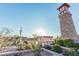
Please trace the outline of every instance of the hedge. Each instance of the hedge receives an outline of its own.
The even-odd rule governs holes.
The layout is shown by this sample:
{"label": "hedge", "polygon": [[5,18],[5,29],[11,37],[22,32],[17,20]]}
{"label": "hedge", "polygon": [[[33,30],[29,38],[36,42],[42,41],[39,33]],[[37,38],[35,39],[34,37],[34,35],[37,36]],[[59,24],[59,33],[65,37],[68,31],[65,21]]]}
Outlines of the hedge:
{"label": "hedge", "polygon": [[73,47],[74,41],[70,39],[65,39],[64,41],[63,39],[64,46],[67,47]]}
{"label": "hedge", "polygon": [[63,44],[63,40],[61,39],[60,39],[56,41],[56,44],[59,44],[61,46],[65,45]]}
{"label": "hedge", "polygon": [[79,49],[79,43],[74,43],[73,47]]}
{"label": "hedge", "polygon": [[52,51],[54,51],[58,53],[62,53],[62,47],[61,49],[60,45],[56,44],[52,47]]}

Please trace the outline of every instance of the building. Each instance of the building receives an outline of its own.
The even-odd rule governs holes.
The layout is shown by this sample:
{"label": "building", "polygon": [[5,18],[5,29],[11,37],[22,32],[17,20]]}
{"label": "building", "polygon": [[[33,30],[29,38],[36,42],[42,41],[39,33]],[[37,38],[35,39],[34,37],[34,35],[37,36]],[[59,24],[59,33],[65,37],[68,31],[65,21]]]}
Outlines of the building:
{"label": "building", "polygon": [[42,45],[48,45],[52,44],[54,40],[53,36],[39,36],[39,39]]}
{"label": "building", "polygon": [[62,38],[71,39],[75,41],[73,42],[78,42],[78,39],[75,27],[73,22],[72,15],[68,9],[69,9],[70,5],[66,3],[64,3],[64,4],[60,6],[57,10],[59,11],[59,15],[58,15],[60,20],[60,24],[61,34]]}
{"label": "building", "polygon": [[38,41],[40,41],[38,42],[44,46],[45,45],[49,45],[53,43],[54,41],[54,40],[53,36],[39,36],[38,39],[34,40],[36,39],[34,37],[25,39],[28,43],[30,43],[34,44]]}

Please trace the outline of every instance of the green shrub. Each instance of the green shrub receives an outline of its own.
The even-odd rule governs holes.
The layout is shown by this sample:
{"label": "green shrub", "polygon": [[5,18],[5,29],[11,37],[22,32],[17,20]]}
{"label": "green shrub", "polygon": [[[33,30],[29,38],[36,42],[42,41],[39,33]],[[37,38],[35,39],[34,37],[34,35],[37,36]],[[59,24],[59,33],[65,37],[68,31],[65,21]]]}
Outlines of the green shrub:
{"label": "green shrub", "polygon": [[49,50],[51,50],[51,46],[47,45],[46,45],[43,47]]}
{"label": "green shrub", "polygon": [[58,45],[63,46],[63,40],[60,39],[56,41],[56,44],[60,44]]}
{"label": "green shrub", "polygon": [[74,40],[69,39],[65,39],[64,41],[63,39],[64,46],[67,47],[73,47],[74,42],[72,41]]}
{"label": "green shrub", "polygon": [[62,48],[57,44],[56,44],[52,47],[52,51],[54,51],[58,53],[62,53]]}
{"label": "green shrub", "polygon": [[74,43],[73,47],[79,49],[79,43]]}
{"label": "green shrub", "polygon": [[63,54],[65,56],[78,56],[78,53],[76,49],[70,49],[72,50],[67,51],[69,50],[65,50]]}

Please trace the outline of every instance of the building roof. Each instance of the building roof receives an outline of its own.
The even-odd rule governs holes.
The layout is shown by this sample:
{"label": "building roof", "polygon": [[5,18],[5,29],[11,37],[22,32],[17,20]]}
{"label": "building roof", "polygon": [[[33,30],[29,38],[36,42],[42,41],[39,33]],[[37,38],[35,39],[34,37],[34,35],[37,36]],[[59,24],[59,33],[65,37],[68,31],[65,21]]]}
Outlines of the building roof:
{"label": "building roof", "polygon": [[69,9],[70,5],[67,3],[62,4],[59,8],[56,9],[58,10],[64,6],[67,6]]}
{"label": "building roof", "polygon": [[49,38],[53,38],[53,36],[38,36],[40,37]]}

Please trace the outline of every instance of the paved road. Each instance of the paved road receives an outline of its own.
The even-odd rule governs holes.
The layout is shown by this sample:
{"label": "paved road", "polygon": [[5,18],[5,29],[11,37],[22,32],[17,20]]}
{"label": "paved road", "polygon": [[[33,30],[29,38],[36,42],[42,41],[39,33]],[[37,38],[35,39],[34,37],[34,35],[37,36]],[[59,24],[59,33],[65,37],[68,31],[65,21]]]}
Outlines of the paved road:
{"label": "paved road", "polygon": [[[20,51],[15,51],[17,50],[13,47],[10,47],[10,48],[5,51],[7,52],[0,53],[1,56],[34,56],[34,52],[33,54],[32,50],[28,50]],[[62,54],[59,54],[49,50],[45,49],[44,48],[41,52],[41,56],[62,56]]]}
{"label": "paved road", "polygon": [[11,51],[12,52],[17,50],[16,47],[17,46],[8,46],[10,47],[5,47],[0,49],[0,53],[6,52],[10,52]]}

